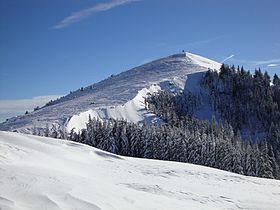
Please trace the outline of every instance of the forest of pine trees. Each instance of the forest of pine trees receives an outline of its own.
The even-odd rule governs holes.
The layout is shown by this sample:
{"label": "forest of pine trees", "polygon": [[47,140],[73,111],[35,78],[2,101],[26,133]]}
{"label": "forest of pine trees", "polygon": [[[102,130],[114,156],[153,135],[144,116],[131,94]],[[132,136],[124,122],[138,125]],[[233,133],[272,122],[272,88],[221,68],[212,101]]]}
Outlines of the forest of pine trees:
{"label": "forest of pine trees", "polygon": [[253,76],[249,71],[247,72],[242,68],[240,69],[233,66],[222,65],[220,72],[213,71],[209,70],[201,81],[202,86],[207,89],[210,95],[210,98],[213,109],[218,111],[221,117],[232,125],[235,131],[239,130],[248,129],[252,132],[267,132],[273,124],[277,127],[280,123],[280,80],[277,75],[274,76],[272,84],[269,76],[267,72],[263,74],[260,69],[255,71]]}
{"label": "forest of pine trees", "polygon": [[[70,140],[82,143],[117,154],[126,156],[193,163],[208,166],[241,174],[253,176],[280,179],[280,132],[279,121],[280,91],[280,80],[276,74],[273,79],[273,85],[270,84],[270,79],[267,73],[263,73],[257,69],[254,75],[241,69],[223,65],[220,72],[209,70],[201,80],[201,86],[210,92],[209,102],[220,115],[222,119],[218,124],[214,117],[211,122],[197,119],[193,116],[194,111],[201,103],[201,96],[189,93],[184,93],[177,95],[163,91],[150,96],[146,99],[146,108],[160,117],[164,122],[160,125],[136,124],[118,120],[112,120],[102,121],[89,118],[86,128],[78,132],[66,133],[54,126],[46,129],[41,133],[33,129],[35,134]],[[263,133],[262,138],[257,140],[243,139],[241,134],[244,129],[258,129],[254,131]]]}
{"label": "forest of pine trees", "polygon": [[254,75],[242,68],[229,67],[229,66],[223,64],[219,72],[209,70],[205,75],[201,82],[201,86],[208,90],[210,97],[210,102],[212,105],[214,110],[217,110],[222,119],[233,127],[235,133],[244,132],[250,133],[249,138],[258,137],[257,141],[266,141],[268,148],[269,158],[276,161],[280,166],[280,78],[275,74],[271,82],[270,77],[267,72],[263,73],[260,69],[254,71]]}

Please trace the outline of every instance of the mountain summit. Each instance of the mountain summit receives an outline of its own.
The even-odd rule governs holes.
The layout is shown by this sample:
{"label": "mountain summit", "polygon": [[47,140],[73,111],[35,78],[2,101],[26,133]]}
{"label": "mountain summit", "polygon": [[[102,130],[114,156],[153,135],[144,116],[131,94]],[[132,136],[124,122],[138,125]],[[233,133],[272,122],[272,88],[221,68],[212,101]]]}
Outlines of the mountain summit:
{"label": "mountain summit", "polygon": [[0,125],[0,130],[16,130],[21,132],[30,133],[34,127],[39,128],[44,128],[53,124],[65,127],[69,130],[73,128],[79,129],[84,127],[89,115],[102,119],[107,118],[122,119],[133,122],[146,121],[154,122],[159,120],[155,115],[147,112],[144,108],[144,97],[148,94],[161,90],[176,91],[182,91],[185,87],[187,75],[205,71],[210,68],[213,69],[219,69],[222,64],[203,57],[189,53],[184,52],[159,59],[110,77],[97,83],[75,91],[55,101],[49,103],[45,106],[29,114],[12,118],[1,124]]}

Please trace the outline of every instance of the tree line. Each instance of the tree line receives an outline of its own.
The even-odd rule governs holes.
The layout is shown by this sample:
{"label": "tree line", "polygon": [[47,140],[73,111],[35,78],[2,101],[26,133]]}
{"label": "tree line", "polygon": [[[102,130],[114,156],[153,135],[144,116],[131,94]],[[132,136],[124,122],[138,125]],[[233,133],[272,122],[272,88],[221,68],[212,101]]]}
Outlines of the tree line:
{"label": "tree line", "polygon": [[[260,70],[256,70],[255,75],[251,74],[243,69],[223,65],[219,72],[209,70],[201,80],[201,87],[209,92],[209,102],[215,111],[219,113],[222,119],[218,122],[214,117],[211,122],[194,118],[194,112],[202,103],[201,95],[188,92],[178,94],[162,91],[146,97],[146,109],[154,113],[162,119],[163,123],[156,125],[141,123],[136,124],[120,120],[101,120],[89,118],[86,128],[76,132],[73,128],[69,133],[55,126],[41,130],[34,129],[34,134],[70,140],[86,144],[112,153],[126,156],[183,162],[197,164],[216,168],[241,174],[253,176],[280,179],[280,154],[280,133],[278,117],[279,107],[280,85],[279,78],[275,75],[271,86],[269,77],[267,73],[263,74]],[[263,138],[256,140],[242,139],[242,130],[253,128],[253,124],[258,124],[258,131],[264,132]]]}

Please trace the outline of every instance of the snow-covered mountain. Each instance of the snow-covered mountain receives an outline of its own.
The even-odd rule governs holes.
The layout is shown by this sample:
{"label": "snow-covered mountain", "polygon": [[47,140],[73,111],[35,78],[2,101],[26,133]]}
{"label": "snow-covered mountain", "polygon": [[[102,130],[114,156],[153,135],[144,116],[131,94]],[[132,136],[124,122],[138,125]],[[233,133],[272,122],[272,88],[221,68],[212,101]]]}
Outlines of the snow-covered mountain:
{"label": "snow-covered mountain", "polygon": [[81,144],[68,141],[8,132],[0,132],[0,210],[19,210],[49,209],[53,210],[86,209],[102,210],[111,209],[131,210],[142,209],[157,209],[161,210],[186,209],[268,209],[273,210],[279,209],[280,203],[280,181],[268,179],[249,177],[211,168],[195,165],[175,162],[141,159],[118,156]]}
{"label": "snow-covered mountain", "polygon": [[[53,103],[27,115],[11,118],[7,122],[0,124],[0,130],[16,130],[21,132],[30,133],[32,128],[44,128],[53,124],[64,126],[69,130],[73,128],[79,129],[84,127],[88,119],[89,114],[93,117],[102,119],[105,118],[124,119],[131,122],[136,122],[143,121],[154,122],[161,121],[152,113],[148,113],[144,108],[144,97],[148,94],[161,90],[176,91],[181,91],[184,89],[187,75],[189,75],[205,71],[209,68],[214,69],[219,69],[221,64],[203,57],[189,53],[181,53],[154,61],[110,77],[102,81],[87,87],[82,90],[78,90],[69,94]],[[188,85],[192,90],[196,84]]]}

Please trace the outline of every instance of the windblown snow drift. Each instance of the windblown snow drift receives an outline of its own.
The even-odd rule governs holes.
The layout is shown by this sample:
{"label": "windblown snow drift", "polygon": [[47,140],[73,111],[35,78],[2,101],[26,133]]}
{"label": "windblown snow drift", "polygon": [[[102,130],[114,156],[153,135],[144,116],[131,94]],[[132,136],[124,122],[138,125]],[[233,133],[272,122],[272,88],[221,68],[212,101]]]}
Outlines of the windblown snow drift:
{"label": "windblown snow drift", "polygon": [[157,209],[161,210],[186,209],[275,209],[279,209],[280,203],[280,181],[260,178],[248,177],[206,167],[189,164],[123,157],[112,154],[81,144],[63,140],[6,132],[0,132],[0,210],[21,210],[48,209],[53,210],[68,209],[91,209],[95,210],[116,209],[128,210],[135,209]]}

